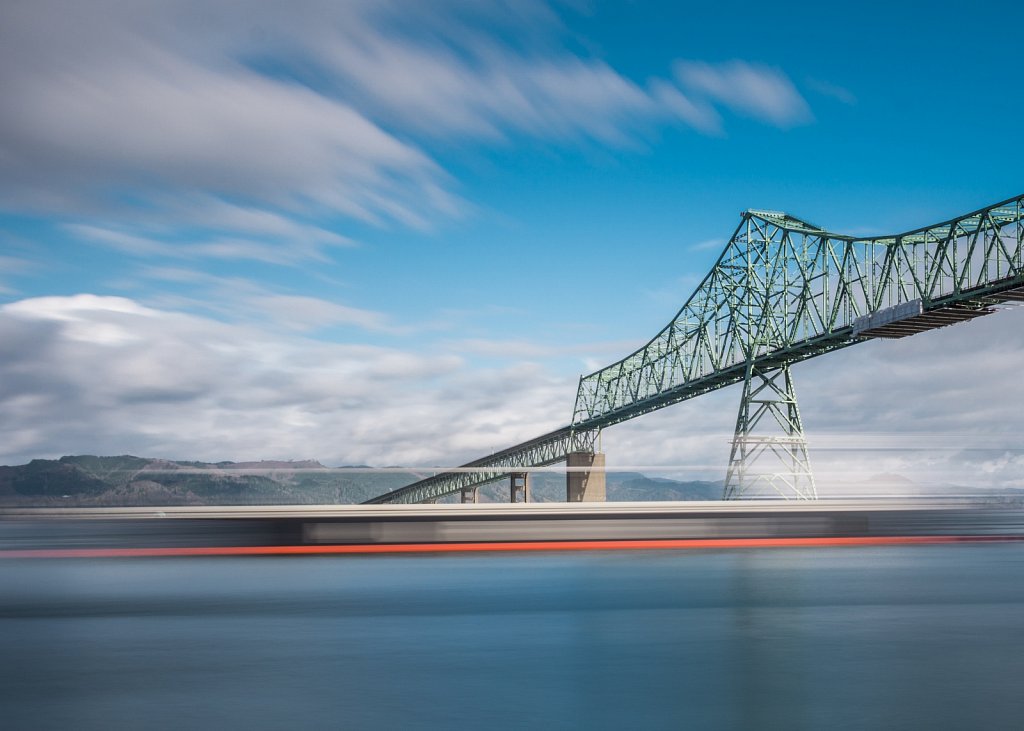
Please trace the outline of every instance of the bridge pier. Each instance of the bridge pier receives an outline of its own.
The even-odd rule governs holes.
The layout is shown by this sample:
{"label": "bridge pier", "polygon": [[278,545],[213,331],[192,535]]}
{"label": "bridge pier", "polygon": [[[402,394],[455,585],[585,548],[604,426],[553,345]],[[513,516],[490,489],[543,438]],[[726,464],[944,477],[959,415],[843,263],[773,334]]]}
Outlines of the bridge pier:
{"label": "bridge pier", "polygon": [[567,455],[567,479],[566,502],[606,502],[606,487],[605,454],[601,452],[572,452]]}
{"label": "bridge pier", "polygon": [[[530,502],[530,485],[528,472],[515,472],[510,474],[510,503],[524,502],[525,503]],[[518,500],[520,493],[522,496],[522,500]]]}
{"label": "bridge pier", "polygon": [[461,504],[471,503],[475,504],[479,502],[478,487],[474,486],[472,487],[466,487],[461,489]]}

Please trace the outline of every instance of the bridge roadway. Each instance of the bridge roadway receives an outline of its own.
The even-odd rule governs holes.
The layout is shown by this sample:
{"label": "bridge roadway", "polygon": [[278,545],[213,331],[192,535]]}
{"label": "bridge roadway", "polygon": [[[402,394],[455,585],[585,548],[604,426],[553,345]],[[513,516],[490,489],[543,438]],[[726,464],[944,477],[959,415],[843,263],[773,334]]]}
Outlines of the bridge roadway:
{"label": "bridge roadway", "polygon": [[[580,379],[572,421],[563,428],[369,500],[370,504],[427,502],[535,466],[549,465],[565,459],[570,453],[591,451],[601,429],[736,383],[746,384],[740,409],[764,409],[765,397],[754,381],[768,383],[783,370],[789,384],[789,365],[876,338],[904,337],[991,314],[995,305],[1024,302],[1024,196],[1019,196],[934,225],[899,234],[861,238],[830,232],[786,213],[746,210],[718,261],[670,323],[647,344],[621,360]],[[784,440],[807,452],[793,390],[776,400],[790,420]],[[746,430],[760,418],[738,419],[735,444],[757,440]],[[795,490],[783,498],[815,496],[809,465],[805,459],[802,477],[810,480],[809,491]],[[743,455],[729,470],[741,476],[751,468]],[[744,488],[726,481],[726,495],[738,498]]]}
{"label": "bridge roadway", "polygon": [[351,553],[616,549],[651,549],[900,543],[1024,539],[1024,507],[960,499],[942,500],[875,499],[793,503],[776,501],[565,504],[556,503],[455,505],[351,506],[289,506],[43,509],[5,509],[0,512],[0,558]]}

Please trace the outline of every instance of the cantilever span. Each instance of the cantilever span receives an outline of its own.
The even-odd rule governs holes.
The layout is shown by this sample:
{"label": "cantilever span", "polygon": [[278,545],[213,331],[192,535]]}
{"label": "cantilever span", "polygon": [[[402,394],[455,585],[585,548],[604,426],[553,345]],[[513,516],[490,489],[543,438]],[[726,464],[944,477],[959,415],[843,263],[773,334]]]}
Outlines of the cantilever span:
{"label": "cantilever span", "polygon": [[[812,498],[816,495],[789,367],[794,363],[877,337],[903,337],[990,314],[997,303],[1023,300],[1024,194],[941,223],[900,234],[862,238],[833,233],[786,213],[747,209],[715,265],[668,325],[643,347],[619,361],[581,378],[570,425],[467,465],[489,471],[437,475],[374,499],[369,503],[422,502],[488,482],[519,468],[554,464],[573,451],[591,450],[600,429],[735,383],[745,384],[726,481],[725,498],[735,498],[764,488],[785,497]],[[771,458],[775,469],[757,470],[756,464]]]}

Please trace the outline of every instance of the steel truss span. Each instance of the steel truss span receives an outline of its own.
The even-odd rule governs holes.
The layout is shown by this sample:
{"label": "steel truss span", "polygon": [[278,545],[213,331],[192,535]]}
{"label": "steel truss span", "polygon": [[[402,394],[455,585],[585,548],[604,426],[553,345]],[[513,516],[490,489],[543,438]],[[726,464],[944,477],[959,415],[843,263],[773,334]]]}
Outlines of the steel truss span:
{"label": "steel truss span", "polygon": [[564,460],[570,452],[592,452],[598,435],[598,430],[578,430],[571,427],[566,427],[462,466],[456,471],[444,472],[370,500],[366,504],[430,502],[447,495],[461,492],[507,476],[525,466],[538,467],[552,465]]}
{"label": "steel truss span", "polygon": [[[373,503],[424,502],[505,476],[515,468],[548,465],[563,460],[569,452],[591,450],[600,429],[736,383],[745,383],[744,399],[756,390],[751,377],[785,369],[798,362],[877,337],[903,337],[987,315],[1000,303],[1024,301],[1024,271],[1022,267],[1024,199],[1022,195],[944,222],[901,234],[861,238],[831,232],[786,213],[747,209],[713,268],[667,326],[646,345],[621,360],[580,378],[572,420],[566,427],[466,465],[493,471],[439,475],[373,499]],[[744,400],[737,423],[736,442],[782,441],[791,446],[783,460],[760,472],[749,456],[775,453],[771,450],[734,450],[729,469],[729,497],[742,497],[745,487],[734,475],[756,482],[759,475],[771,474],[773,486],[810,480],[811,490],[778,491],[784,497],[806,497],[814,495],[799,418],[782,419],[775,437],[746,431],[752,421],[741,417],[752,405]],[[788,394],[782,392],[778,403],[787,404]],[[786,459],[797,466],[786,472]]]}

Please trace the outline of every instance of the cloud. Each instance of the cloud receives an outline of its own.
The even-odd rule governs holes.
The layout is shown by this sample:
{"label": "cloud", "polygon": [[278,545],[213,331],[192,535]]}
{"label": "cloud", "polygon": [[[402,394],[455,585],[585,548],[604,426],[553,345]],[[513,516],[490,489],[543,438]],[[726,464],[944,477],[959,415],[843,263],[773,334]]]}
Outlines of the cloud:
{"label": "cloud", "polygon": [[710,238],[691,245],[687,248],[688,251],[695,252],[724,249],[727,242],[725,239],[719,238]]}
{"label": "cloud", "polygon": [[810,112],[781,71],[738,61],[716,66],[691,62],[678,65],[677,73],[693,90],[663,79],[635,82],[602,60],[570,52],[558,14],[544,2],[441,0],[427,5],[391,2],[306,0],[297,6],[224,0],[213,5],[197,0],[108,0],[87,4],[58,0],[4,4],[0,12],[0,83],[5,95],[0,111],[0,207],[63,217],[81,239],[145,257],[205,257],[282,263],[324,259],[336,247],[353,243],[335,231],[346,222],[425,229],[472,211],[437,154],[457,145],[509,144],[520,134],[555,144],[594,144],[638,149],[659,124],[682,124],[705,134],[720,134],[722,121],[711,103],[722,103],[783,126],[806,120]]}
{"label": "cloud", "polygon": [[240,238],[222,237],[187,242],[169,241],[88,224],[69,224],[63,228],[80,239],[95,243],[133,257],[142,258],[202,259],[243,260],[258,261],[271,264],[294,265],[311,260],[323,262],[327,260],[322,247],[315,238],[298,241],[285,246],[261,240]]}
{"label": "cloud", "polygon": [[400,201],[438,173],[434,164],[420,151],[390,135],[345,104],[303,88],[242,70],[230,73],[202,68],[184,59],[166,56],[157,48],[130,63],[105,62],[102,67],[70,68],[60,75],[21,74],[5,80],[14,102],[0,118],[0,133],[8,168],[2,191],[8,202],[45,203],[57,193],[84,197],[109,193],[110,186],[129,184],[144,192],[184,189],[238,197],[280,207],[304,203],[326,205],[367,221],[398,214],[375,203],[375,195]]}
{"label": "cloud", "polygon": [[12,256],[0,255],[0,294],[14,294],[16,290],[6,285],[5,280],[10,275],[19,275],[37,269],[39,265],[27,259]]}
{"label": "cloud", "polygon": [[656,80],[652,83],[652,94],[666,110],[694,128],[709,135],[721,135],[723,130],[720,116],[711,105],[701,100],[695,100],[685,95],[676,87],[666,81]]}
{"label": "cloud", "polygon": [[522,358],[537,359],[572,356],[580,356],[596,352],[605,354],[605,358],[613,358],[618,353],[639,347],[642,343],[631,341],[617,341],[545,344],[521,339],[517,340],[480,338],[472,338],[447,342],[447,346],[456,352],[481,356],[510,359]]}
{"label": "cloud", "polygon": [[312,297],[281,295],[262,295],[247,300],[256,310],[273,320],[283,323],[296,330],[307,331],[329,326],[344,325],[353,325],[366,330],[392,332],[397,329],[388,323],[388,318],[383,313],[340,305],[336,303]]}
{"label": "cloud", "polygon": [[841,86],[817,79],[806,79],[806,86],[813,91],[825,96],[830,97],[844,104],[852,106],[857,103],[856,96],[849,90]]}
{"label": "cloud", "polygon": [[245,324],[269,330],[315,333],[332,328],[351,328],[368,333],[379,333],[395,336],[436,328],[424,323],[395,324],[387,313],[344,305],[338,302],[310,296],[288,294],[241,277],[215,275],[194,269],[177,267],[144,267],[138,272],[142,280],[124,282],[124,288],[142,290],[159,289],[161,284],[172,284],[177,293],[149,295],[146,302],[151,306],[212,316],[224,323]]}
{"label": "cloud", "polygon": [[712,64],[696,61],[677,61],[674,67],[675,76],[684,87],[747,115],[770,123],[782,128],[786,128],[806,123],[813,119],[809,106],[786,75],[779,69],[763,65],[734,60],[719,64]]}
{"label": "cloud", "polygon": [[0,308],[0,464],[71,452],[107,454],[125,453],[207,460],[315,456],[330,464],[355,463],[424,465],[467,460],[555,427],[571,407],[573,381],[547,375],[537,365],[513,364],[497,368],[469,369],[460,357],[441,350],[422,355],[368,345],[326,343],[252,324],[229,324],[203,317],[145,306],[126,298],[81,295],[27,299]]}
{"label": "cloud", "polygon": [[400,123],[427,135],[449,137],[471,135],[486,138],[502,137],[508,131],[519,131],[547,138],[572,139],[581,134],[615,146],[630,142],[637,123],[657,112],[657,105],[644,90],[601,62],[562,55],[549,58],[523,58],[492,44],[469,58],[449,50],[407,44],[386,36],[354,38],[352,43],[332,46],[330,61],[375,105],[389,110]]}

